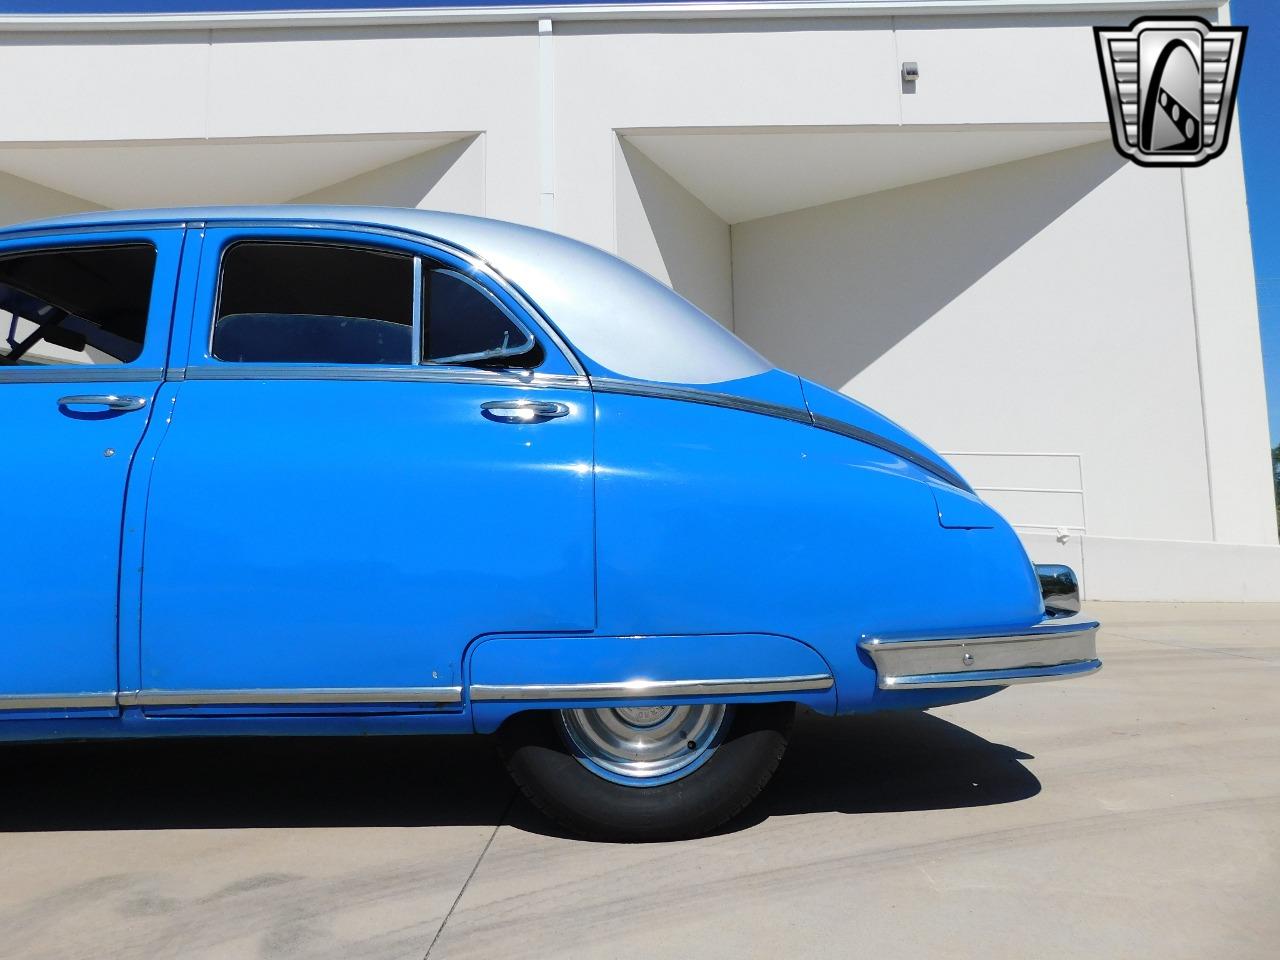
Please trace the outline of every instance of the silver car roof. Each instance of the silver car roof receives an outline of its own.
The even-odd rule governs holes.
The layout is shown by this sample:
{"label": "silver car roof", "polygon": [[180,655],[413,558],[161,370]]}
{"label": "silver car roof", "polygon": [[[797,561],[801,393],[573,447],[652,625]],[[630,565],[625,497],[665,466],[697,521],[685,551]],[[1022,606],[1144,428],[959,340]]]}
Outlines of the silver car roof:
{"label": "silver car roof", "polygon": [[320,205],[267,205],[259,206],[220,206],[91,212],[18,225],[10,229],[82,228],[90,226],[174,222],[265,221],[329,223],[386,227],[430,237],[478,256],[522,290],[550,319],[573,346],[591,373],[667,383],[704,384],[737,380],[773,369],[771,364],[724,327],[649,274],[596,247],[551,232],[498,220],[434,211],[366,206]]}

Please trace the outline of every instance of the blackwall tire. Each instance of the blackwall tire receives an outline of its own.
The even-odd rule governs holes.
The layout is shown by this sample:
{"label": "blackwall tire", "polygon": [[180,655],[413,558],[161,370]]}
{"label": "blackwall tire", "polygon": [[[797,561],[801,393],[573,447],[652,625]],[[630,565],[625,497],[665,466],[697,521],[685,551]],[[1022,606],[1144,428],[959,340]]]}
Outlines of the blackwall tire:
{"label": "blackwall tire", "polygon": [[499,731],[499,745],[510,774],[528,798],[547,816],[574,833],[594,839],[618,841],[655,841],[684,839],[707,834],[741,812],[765,787],[784,754],[795,709],[794,703],[735,705],[728,714],[713,751],[687,772],[673,774],[650,785],[602,771],[583,756],[560,711],[532,711],[513,716]]}

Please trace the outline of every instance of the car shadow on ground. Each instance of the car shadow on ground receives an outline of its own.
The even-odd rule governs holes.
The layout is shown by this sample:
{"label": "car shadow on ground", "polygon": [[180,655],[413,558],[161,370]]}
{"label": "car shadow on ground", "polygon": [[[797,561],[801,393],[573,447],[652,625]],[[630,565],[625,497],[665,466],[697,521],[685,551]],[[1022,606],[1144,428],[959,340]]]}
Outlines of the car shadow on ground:
{"label": "car shadow on ground", "polygon": [[987,740],[958,725],[925,712],[903,711],[855,717],[827,718],[807,713],[799,715],[784,761],[764,794],[725,830],[730,832],[752,826],[770,817],[825,812],[848,814],[950,809],[1001,804],[1030,798],[1040,792],[1040,782],[1021,761],[1035,758],[1015,748]]}
{"label": "car shadow on ground", "polygon": [[[509,824],[529,832],[562,835],[521,798],[513,803],[514,790],[496,755],[491,737],[241,738],[0,745],[0,832],[255,828],[362,827]],[[1020,761],[1031,758],[1016,749],[989,741],[947,721],[921,712],[832,719],[801,714],[786,759],[764,795],[724,831],[743,830],[770,817],[819,812],[855,813],[957,808],[1011,802],[1036,795],[1040,783]]]}

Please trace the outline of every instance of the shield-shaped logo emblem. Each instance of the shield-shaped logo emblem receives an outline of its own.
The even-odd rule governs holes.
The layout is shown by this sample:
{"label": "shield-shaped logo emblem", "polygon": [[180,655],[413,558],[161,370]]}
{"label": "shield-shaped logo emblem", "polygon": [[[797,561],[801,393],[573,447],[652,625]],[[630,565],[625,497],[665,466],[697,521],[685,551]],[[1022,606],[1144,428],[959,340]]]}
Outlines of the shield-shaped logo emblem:
{"label": "shield-shaped logo emblem", "polygon": [[1238,75],[1247,33],[1247,27],[1216,27],[1199,18],[1169,18],[1152,17],[1135,20],[1128,29],[1094,28],[1115,146],[1124,155],[1145,166],[1199,166],[1221,154],[1227,145],[1234,109]]}

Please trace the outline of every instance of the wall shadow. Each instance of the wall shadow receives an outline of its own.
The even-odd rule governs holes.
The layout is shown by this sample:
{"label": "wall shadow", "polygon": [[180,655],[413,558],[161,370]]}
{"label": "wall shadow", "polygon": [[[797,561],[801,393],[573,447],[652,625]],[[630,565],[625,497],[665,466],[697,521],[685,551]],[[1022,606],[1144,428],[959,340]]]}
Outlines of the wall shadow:
{"label": "wall shadow", "polygon": [[671,288],[723,324],[731,327],[733,318],[730,227],[693,194],[633,144],[621,135],[618,139],[621,165],[617,172],[620,179],[616,186],[617,254],[660,278],[663,271]]}
{"label": "wall shadow", "polygon": [[[778,365],[838,390],[923,325],[1127,164],[1106,141],[733,226],[735,331]],[[1034,296],[1059,297],[1070,291],[1040,287]],[[1033,296],[1021,309],[1033,314],[1038,310]]]}
{"label": "wall shadow", "polygon": [[102,206],[86,199],[60,192],[7,172],[0,170],[0,225],[7,225],[30,220],[83,212],[102,210]]}
{"label": "wall shadow", "polygon": [[[0,809],[0,833],[129,830],[495,825],[504,822],[531,833],[564,836],[516,793],[494,751],[491,737],[245,738],[25,744],[0,745],[0,764],[6,785]],[[1038,780],[1019,762],[1028,755],[984,739],[935,716],[912,712],[832,719],[801,713],[787,758],[766,793],[724,831],[740,831],[770,817],[822,812],[860,813],[954,808],[1012,802],[1037,794]]]}
{"label": "wall shadow", "polygon": [[[477,139],[477,135],[469,135],[462,138],[323,187],[315,191],[293,198],[289,203],[302,204],[313,203],[358,204],[393,207],[416,208],[436,188]],[[470,205],[477,206],[480,200],[477,196]]]}

